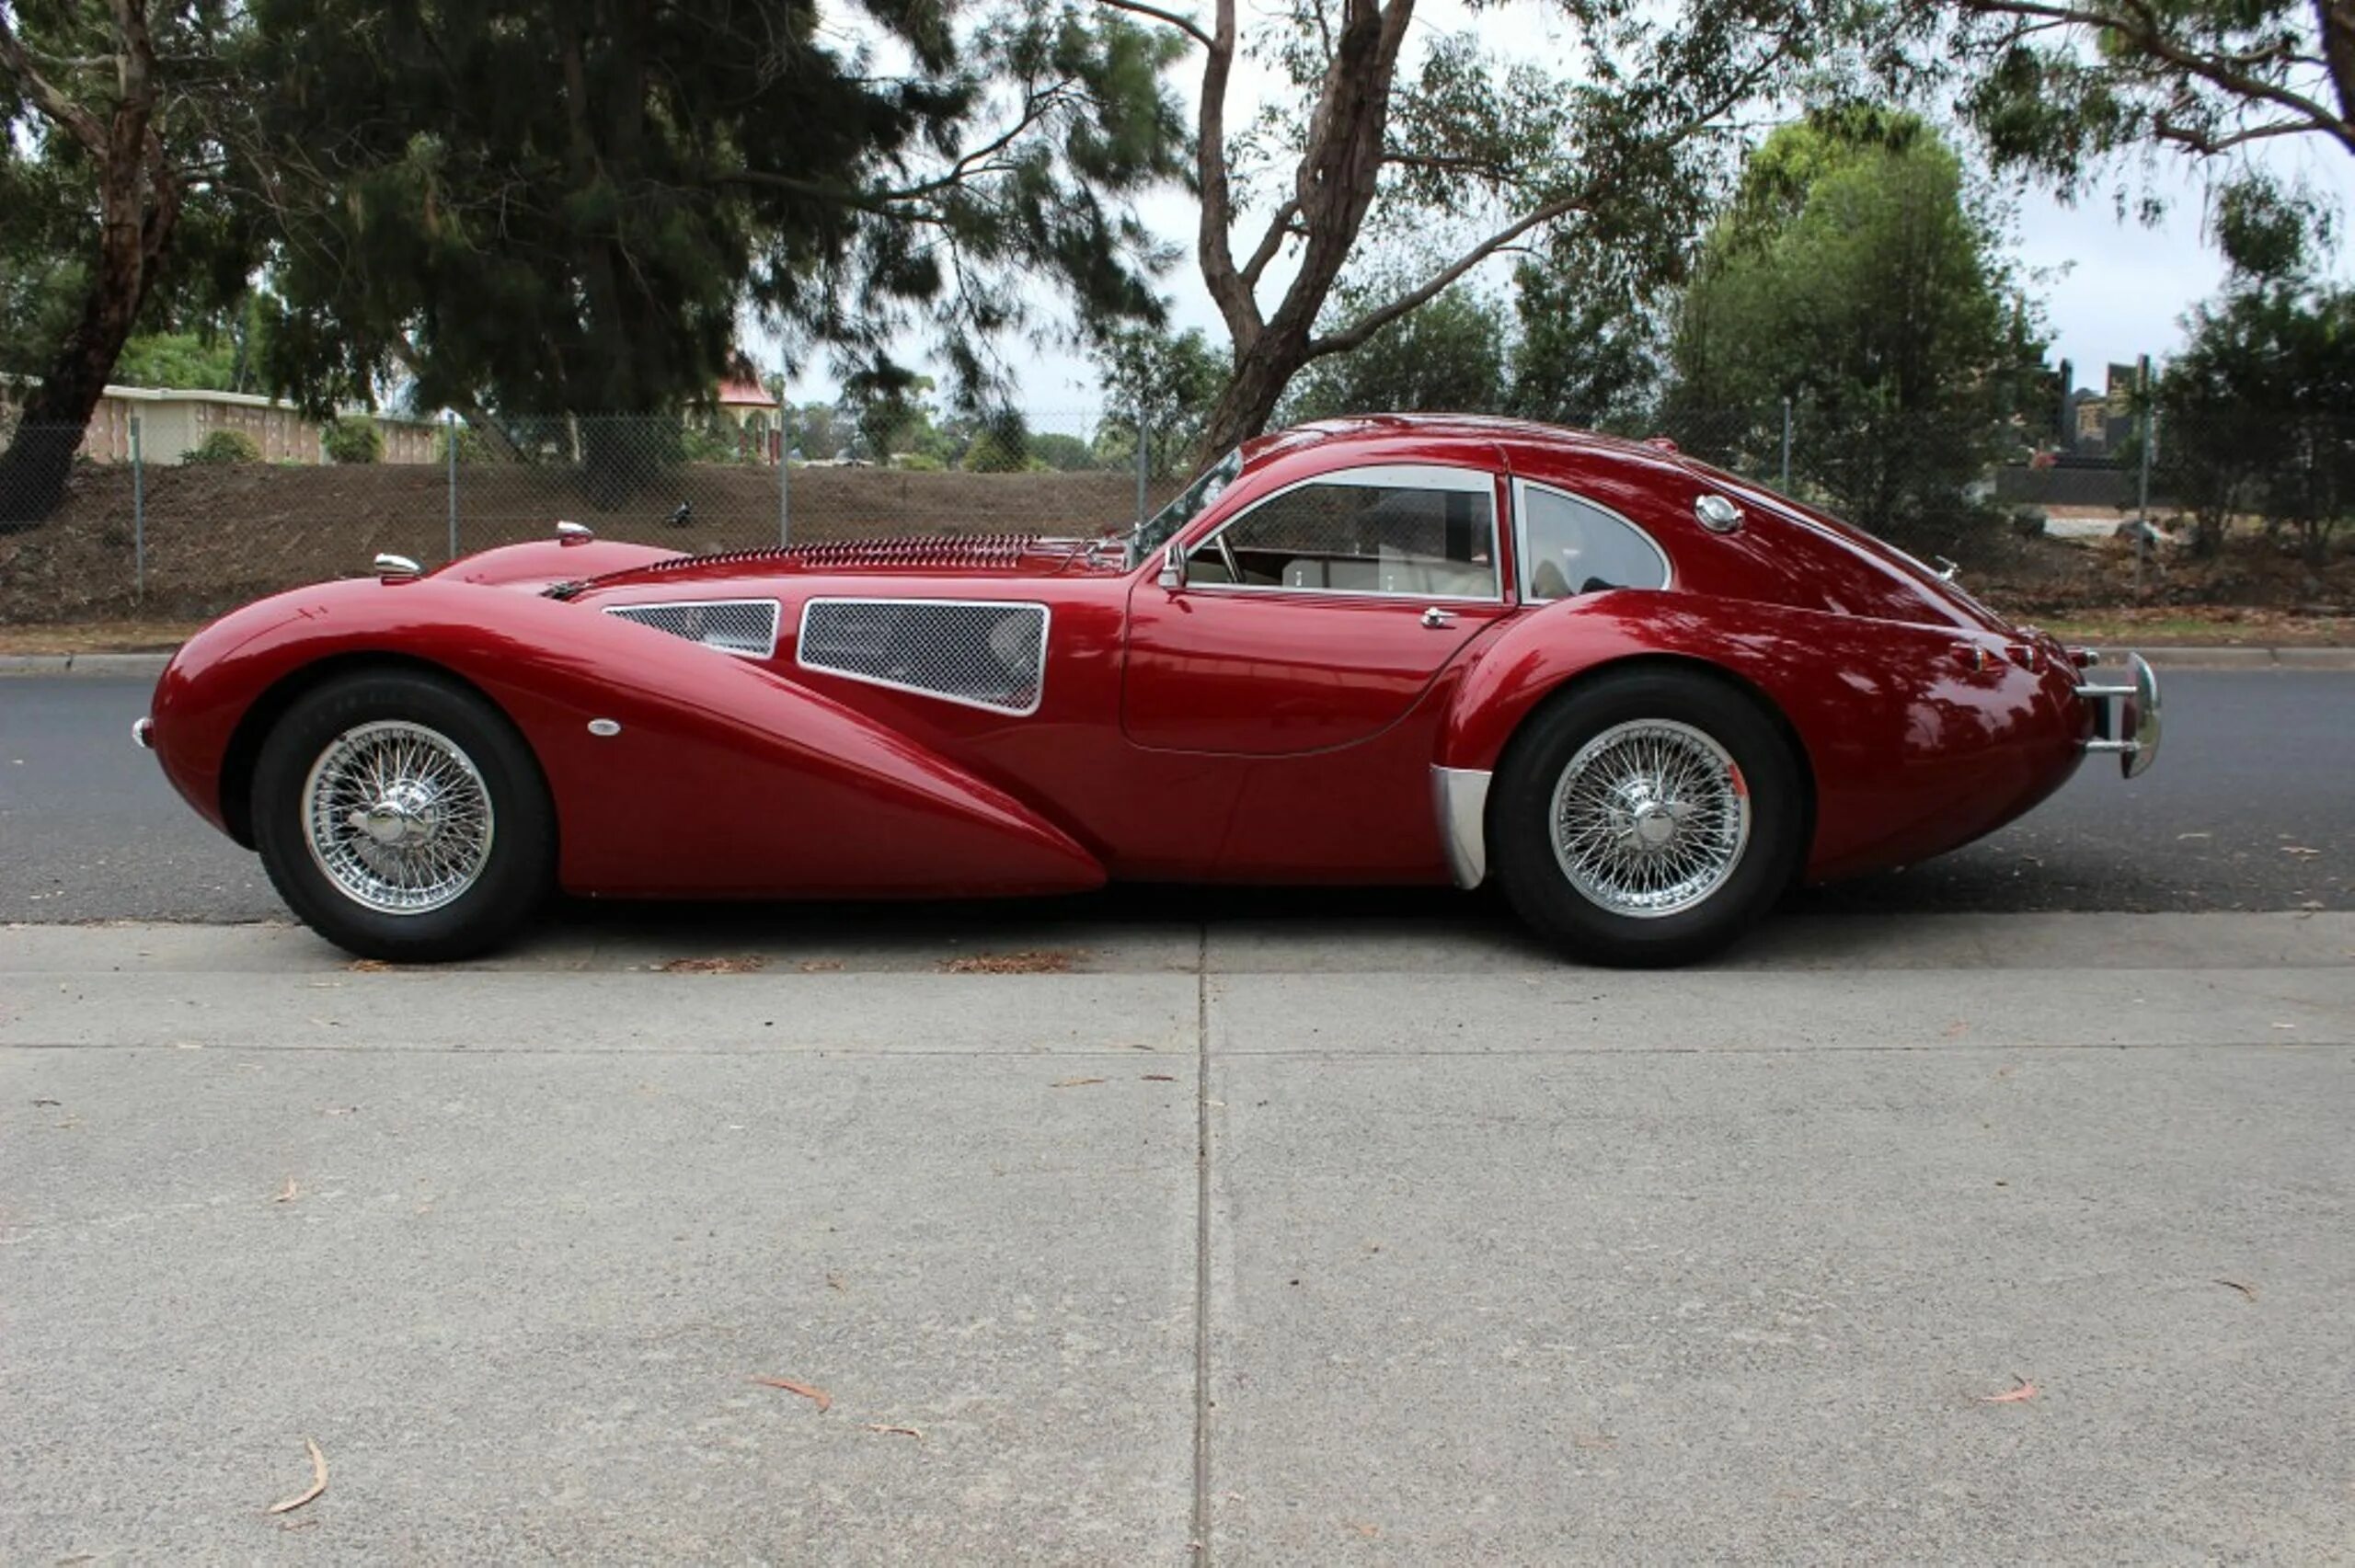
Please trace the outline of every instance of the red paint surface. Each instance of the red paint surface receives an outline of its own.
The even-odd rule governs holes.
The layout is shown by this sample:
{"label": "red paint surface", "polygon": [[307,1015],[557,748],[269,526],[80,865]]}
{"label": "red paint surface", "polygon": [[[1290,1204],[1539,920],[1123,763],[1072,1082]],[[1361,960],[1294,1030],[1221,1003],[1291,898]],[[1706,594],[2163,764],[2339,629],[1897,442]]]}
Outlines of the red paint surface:
{"label": "red paint surface", "polygon": [[[559,818],[562,882],[575,892],[640,895],[974,895],[1081,889],[1110,877],[1298,881],[1444,881],[1428,769],[1493,768],[1527,715],[1567,684],[1622,659],[1672,658],[1745,687],[1783,715],[1817,789],[1812,878],[1904,864],[1978,837],[2036,804],[2074,771],[2088,720],[2055,646],[2038,640],[2035,671],[2005,654],[2032,644],[1917,566],[1831,521],[1662,450],[1496,421],[1389,418],[1339,422],[1254,442],[1242,475],[1187,533],[1198,539],[1272,490],[1336,467],[1405,463],[1474,465],[1583,494],[1641,523],[1672,559],[1671,590],[1609,592],[1550,605],[1445,603],[1455,623],[1427,629],[1419,600],[1162,589],[1152,560],[1123,570],[1119,551],[1027,538],[874,542],[694,559],[615,542],[512,545],[413,582],[344,581],[281,595],[216,622],[176,657],[155,697],[157,751],[175,786],[217,825],[241,814],[223,795],[233,739],[248,712],[327,658],[403,658],[444,669],[498,703],[541,758]],[[1040,601],[1051,609],[1049,664],[1039,710],[1014,716],[799,669],[792,639],[809,597],[876,595]],[[775,598],[782,607],[779,647],[768,662],[736,658],[597,612],[604,604],[714,597]],[[1749,515],[1730,536],[1701,529],[1691,503],[1712,489],[1740,500]],[[558,582],[581,585],[569,603],[538,591]],[[619,737],[592,737],[590,718],[618,721]]]}

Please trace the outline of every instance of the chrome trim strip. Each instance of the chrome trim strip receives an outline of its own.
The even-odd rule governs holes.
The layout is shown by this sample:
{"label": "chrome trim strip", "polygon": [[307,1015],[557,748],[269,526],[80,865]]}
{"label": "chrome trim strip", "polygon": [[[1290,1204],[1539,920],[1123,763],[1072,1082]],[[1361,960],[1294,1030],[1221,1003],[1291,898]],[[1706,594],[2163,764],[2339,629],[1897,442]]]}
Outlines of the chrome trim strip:
{"label": "chrome trim strip", "polygon": [[1435,765],[1431,769],[1433,804],[1449,868],[1458,887],[1469,889],[1478,887],[1486,876],[1485,804],[1493,775],[1489,771],[1448,768]]}
{"label": "chrome trim strip", "polygon": [[769,611],[767,647],[758,651],[729,647],[696,638],[679,638],[708,649],[741,658],[765,660],[775,656],[782,615],[781,601],[774,598],[748,597],[743,598],[689,601],[671,599],[636,601],[598,606],[603,612],[672,636],[677,635],[622,613],[631,610],[724,608],[743,605],[764,606]]}
{"label": "chrome trim strip", "polygon": [[[1658,591],[1669,591],[1676,586],[1673,559],[1648,531],[1614,509],[1559,486],[1516,478],[1511,487],[1514,566],[1519,594],[1522,604],[1551,603],[1564,601],[1534,599],[1528,586],[1529,556],[1526,536],[1525,492],[1537,489],[1595,510],[1623,525],[1643,541],[1660,560],[1663,580]],[[1581,597],[1575,592],[1568,598]]]}
{"label": "chrome trim strip", "polygon": [[[859,595],[821,595],[804,600],[798,620],[794,653],[795,666],[813,672],[1006,716],[1030,716],[1043,704],[1045,682],[1051,664],[1051,605],[1040,601],[1005,600]],[[1018,709],[821,664],[811,664],[803,658],[810,612],[813,606],[828,603],[928,606],[949,605],[1006,610],[1028,610],[1040,612],[1040,670],[1031,703]]]}

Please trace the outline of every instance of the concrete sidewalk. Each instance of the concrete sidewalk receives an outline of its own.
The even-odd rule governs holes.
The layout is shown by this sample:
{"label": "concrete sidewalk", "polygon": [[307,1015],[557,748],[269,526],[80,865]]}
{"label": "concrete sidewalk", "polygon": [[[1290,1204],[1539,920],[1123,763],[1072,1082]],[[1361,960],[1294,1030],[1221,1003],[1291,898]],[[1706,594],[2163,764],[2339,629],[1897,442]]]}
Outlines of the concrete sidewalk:
{"label": "concrete sidewalk", "polygon": [[[562,932],[499,962],[422,973],[356,967],[291,927],[0,928],[0,1408],[16,1437],[0,1507],[0,1560],[566,1559],[1086,1562],[2343,1558],[2355,1536],[2355,915],[2316,914],[1786,919],[1722,966],[1644,976],[1572,968],[1516,943],[1383,923],[1035,928],[1002,974],[934,934],[731,947],[710,930]],[[262,1510],[310,1484],[309,1436],[331,1468],[327,1494],[287,1516]],[[665,973],[665,963],[718,957],[735,973]]]}

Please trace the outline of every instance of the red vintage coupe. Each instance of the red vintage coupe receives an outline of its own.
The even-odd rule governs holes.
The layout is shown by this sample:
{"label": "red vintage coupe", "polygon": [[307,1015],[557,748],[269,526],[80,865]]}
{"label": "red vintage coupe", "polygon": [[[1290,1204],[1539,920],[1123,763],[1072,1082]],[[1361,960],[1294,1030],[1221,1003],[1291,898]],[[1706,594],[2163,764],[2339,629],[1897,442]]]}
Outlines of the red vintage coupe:
{"label": "red vintage coupe", "polygon": [[1654,444],[1470,417],[1372,417],[1315,424],[1247,442],[1125,536],[884,539],[702,556],[595,539],[577,525],[432,570],[381,556],[374,576],[289,591],[229,614],[190,640],[165,671],[139,735],[197,811],[260,857],[292,909],[329,940],[363,956],[421,961],[475,954],[511,935],[551,888],[608,898],[973,897],[1082,891],[1111,880],[1498,885],[1526,921],[1573,956],[1622,965],[1685,961],[1732,939],[1792,885],[1914,863],[1990,832],[2054,792],[2092,751],[2145,769],[2160,742],[2157,686],[2140,657],[2114,681],[2088,675],[2091,656],[1993,614],[1940,573],[1828,516]]}

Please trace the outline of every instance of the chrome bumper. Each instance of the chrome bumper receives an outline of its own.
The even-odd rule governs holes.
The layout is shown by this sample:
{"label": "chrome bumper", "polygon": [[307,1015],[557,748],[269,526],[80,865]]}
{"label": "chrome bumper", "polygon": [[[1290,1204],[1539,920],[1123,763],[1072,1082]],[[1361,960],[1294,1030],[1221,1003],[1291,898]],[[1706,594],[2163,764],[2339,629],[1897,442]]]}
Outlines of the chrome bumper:
{"label": "chrome bumper", "polygon": [[2162,741],[2162,710],[2157,677],[2149,663],[2139,654],[2128,654],[2125,672],[2131,680],[2120,682],[2089,681],[2077,685],[2075,693],[2092,706],[2095,719],[2094,737],[2085,742],[2086,752],[2119,754],[2123,777],[2133,778],[2147,771],[2156,760]]}

